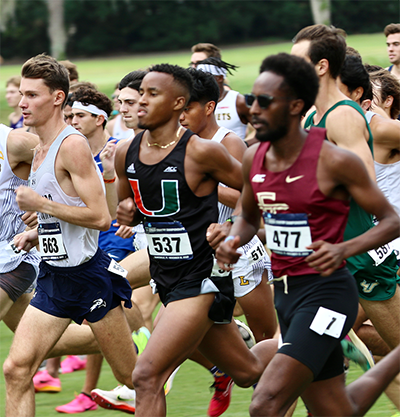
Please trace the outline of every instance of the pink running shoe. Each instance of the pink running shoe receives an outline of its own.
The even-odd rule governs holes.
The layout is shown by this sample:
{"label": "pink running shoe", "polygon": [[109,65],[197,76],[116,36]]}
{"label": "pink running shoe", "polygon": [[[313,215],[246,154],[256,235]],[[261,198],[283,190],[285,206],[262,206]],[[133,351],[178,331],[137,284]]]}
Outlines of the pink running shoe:
{"label": "pink running shoe", "polygon": [[60,364],[63,375],[64,374],[85,369],[86,365],[87,359],[81,359],[77,356],[69,355]]}
{"label": "pink running shoe", "polygon": [[210,402],[208,410],[207,415],[211,417],[217,417],[221,415],[226,411],[229,406],[231,398],[231,394],[234,383],[232,379],[228,375],[224,374],[222,376],[214,377],[215,380],[212,386],[215,390],[214,394]]}
{"label": "pink running shoe", "polygon": [[56,407],[55,410],[60,413],[72,414],[77,413],[83,413],[81,412],[96,410],[98,406],[89,396],[84,394],[85,393],[81,393],[76,396],[74,400],[67,404]]}
{"label": "pink running shoe", "polygon": [[59,378],[54,378],[49,374],[47,370],[38,371],[33,378],[34,387],[36,392],[56,393],[61,391],[61,383]]}

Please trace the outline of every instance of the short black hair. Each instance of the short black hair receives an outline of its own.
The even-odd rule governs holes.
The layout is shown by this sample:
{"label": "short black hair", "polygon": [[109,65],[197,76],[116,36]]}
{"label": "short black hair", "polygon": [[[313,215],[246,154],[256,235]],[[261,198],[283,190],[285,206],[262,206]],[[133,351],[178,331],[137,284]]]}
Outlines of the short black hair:
{"label": "short black hair", "polygon": [[201,64],[208,64],[216,66],[224,69],[231,75],[233,74],[232,71],[236,71],[239,67],[235,65],[231,64],[228,63],[219,58],[211,56],[203,60],[196,63],[196,67],[197,66]]}
{"label": "short black hair", "polygon": [[361,59],[355,55],[346,55],[343,65],[341,69],[340,78],[341,82],[346,85],[350,93],[351,93],[359,87],[362,87],[364,91],[362,96],[359,101],[361,102],[366,99],[372,99],[372,89],[369,75],[363,64]]}
{"label": "short black hair", "polygon": [[151,66],[148,70],[148,72],[156,72],[165,73],[171,75],[176,83],[180,85],[183,89],[187,91],[187,102],[192,94],[193,87],[193,83],[192,78],[186,69],[177,65],[173,65],[164,63],[162,64],[158,64]]}
{"label": "short black hair", "polygon": [[198,102],[204,106],[207,102],[214,101],[217,105],[219,98],[219,88],[214,76],[210,74],[203,71],[192,68],[188,68],[187,72],[188,71],[192,78],[193,82],[193,88],[191,96],[189,102]]}
{"label": "short black hair", "polygon": [[138,91],[139,91],[141,83],[144,77],[147,73],[146,71],[136,70],[138,71],[133,71],[129,73],[125,76],[123,78],[119,83],[118,85],[118,89],[121,90],[126,87],[134,89]]}
{"label": "short black hair", "polygon": [[267,71],[272,72],[284,78],[284,80],[279,88],[288,90],[294,97],[304,101],[303,113],[309,110],[314,103],[319,90],[319,80],[314,67],[306,61],[303,58],[285,53],[279,53],[279,54],[269,56],[263,60],[260,69],[260,73]]}

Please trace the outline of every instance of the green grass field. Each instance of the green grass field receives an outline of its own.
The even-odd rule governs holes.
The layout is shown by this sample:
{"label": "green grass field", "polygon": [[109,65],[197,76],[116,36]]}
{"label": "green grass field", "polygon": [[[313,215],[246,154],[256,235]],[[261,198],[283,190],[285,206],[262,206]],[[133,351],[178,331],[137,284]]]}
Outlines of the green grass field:
{"label": "green grass field", "polygon": [[[73,60],[77,65],[81,81],[89,81],[97,85],[98,89],[110,96],[116,83],[120,81],[128,72],[146,67],[152,64],[166,62],[186,67],[190,60],[190,50],[182,52],[172,53],[163,53],[144,55],[137,55],[120,58],[92,59],[88,60]],[[291,42],[263,44],[255,46],[223,47],[223,59],[228,62],[239,66],[238,71],[228,78],[232,88],[242,93],[250,92],[253,83],[258,74],[258,70],[262,59],[269,55],[281,52],[290,52]],[[347,40],[348,44],[360,52],[365,62],[385,66],[390,65],[387,57],[384,34],[357,35],[349,36]],[[3,65],[0,69],[0,123],[8,123],[7,115],[11,112],[5,100],[5,83],[8,78],[20,73],[21,65]]]}
{"label": "green grass field", "polygon": [[[72,60],[78,65],[80,80],[94,82],[99,89],[110,96],[116,83],[129,72],[156,63],[167,62],[187,66],[191,54],[187,51],[177,53],[142,55],[111,59]],[[183,364],[174,381],[174,386],[167,398],[168,415],[172,417],[188,417],[205,416],[211,395],[209,388],[212,382],[210,374],[195,363],[188,361]],[[261,60],[267,56],[279,52],[289,52],[291,47],[290,42],[251,46],[243,46],[235,48],[223,48],[223,57],[225,61],[241,66],[234,76],[228,77],[232,88],[244,93],[249,92],[256,77]],[[85,372],[77,372],[61,376],[63,392],[56,394],[36,394],[36,415],[40,417],[50,417],[60,415],[53,409],[58,405],[64,404],[72,400],[75,392],[79,393],[84,381]],[[348,36],[348,44],[359,50],[366,62],[383,66],[388,66],[384,34]],[[229,417],[248,415],[248,407],[251,399],[252,389],[242,389],[235,387],[233,391],[232,402],[224,416]],[[20,73],[20,65],[5,65],[0,68],[0,123],[7,123],[7,116],[10,112],[4,97],[6,80],[13,75]],[[366,416],[390,417],[396,410],[385,396],[381,397]],[[8,353],[12,339],[12,334],[4,324],[0,322],[0,362],[3,363]],[[112,389],[117,385],[108,365],[104,362],[99,385],[100,389]],[[5,391],[4,378],[1,373],[0,386],[0,416],[4,415]],[[352,364],[348,377],[349,383],[361,375],[362,371],[356,366]],[[118,412],[99,409],[89,414],[97,417],[118,415]],[[307,414],[300,400],[294,416],[303,417]]]}
{"label": "green grass field", "polygon": [[[181,367],[174,380],[173,388],[167,397],[168,417],[202,417],[206,416],[208,404],[212,395],[209,387],[213,381],[208,371],[191,361],[186,361]],[[62,391],[56,394],[36,394],[36,416],[41,417],[50,417],[61,416],[55,410],[56,406],[64,404],[72,400],[75,393],[79,393],[84,382],[85,372],[80,371],[69,374],[61,375]],[[242,417],[248,415],[248,410],[253,390],[234,387],[231,405],[223,415],[225,417]],[[366,416],[373,417],[390,417],[396,412],[395,408],[383,394]],[[13,336],[4,323],[0,323],[0,362],[3,363],[7,355]],[[103,362],[102,371],[98,387],[107,390],[115,388],[117,384],[107,363]],[[111,411],[99,408],[98,410],[89,412],[84,415],[99,417],[126,415],[118,411]],[[4,416],[5,400],[5,390],[3,373],[1,374],[0,387],[0,416]],[[358,366],[352,364],[348,376],[348,381],[351,382],[360,376],[362,372]],[[306,417],[306,412],[303,404],[300,400],[294,414],[295,417]]]}

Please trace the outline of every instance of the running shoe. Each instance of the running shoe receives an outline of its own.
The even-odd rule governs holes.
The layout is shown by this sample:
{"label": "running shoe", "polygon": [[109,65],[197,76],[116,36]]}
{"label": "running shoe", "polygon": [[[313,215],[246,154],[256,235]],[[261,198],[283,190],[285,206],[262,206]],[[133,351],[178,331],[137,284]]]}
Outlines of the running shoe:
{"label": "running shoe", "polygon": [[36,392],[56,393],[61,391],[61,383],[59,378],[54,378],[49,374],[47,370],[38,371],[33,378],[34,387]]}
{"label": "running shoe", "polygon": [[342,347],[344,356],[357,364],[361,367],[364,372],[371,368],[374,364],[373,356],[365,345],[351,328],[349,332],[341,342]]}
{"label": "running shoe", "polygon": [[231,398],[231,394],[234,383],[232,379],[228,375],[224,374],[224,375],[216,377],[212,386],[210,387],[215,389],[214,395],[211,399],[208,410],[207,415],[211,417],[217,417],[221,415],[226,411],[229,406]]}
{"label": "running shoe", "polygon": [[60,364],[61,370],[63,374],[69,373],[73,373],[71,372],[82,370],[86,368],[86,365],[87,359],[82,359],[77,356],[72,355],[68,355]]}
{"label": "running shoe", "polygon": [[165,396],[169,395],[168,394],[171,390],[173,385],[173,381],[180,367],[179,365],[173,372],[168,379],[164,386],[164,387]]}
{"label": "running shoe", "polygon": [[135,412],[135,404],[136,394],[135,390],[131,389],[124,385],[122,386],[118,386],[114,389],[110,391],[106,391],[98,389],[91,390],[91,394],[93,401],[94,401],[103,408],[123,411],[127,413],[134,414]]}
{"label": "running shoe", "polygon": [[138,355],[140,355],[143,351],[144,350],[151,335],[150,331],[144,326],[138,330],[133,332],[132,334],[132,338],[136,346],[138,351]]}
{"label": "running shoe", "polygon": [[256,341],[254,336],[251,330],[246,324],[241,321],[237,319],[234,320],[238,327],[244,341],[249,349],[255,345]]}
{"label": "running shoe", "polygon": [[74,400],[67,404],[56,407],[55,410],[60,413],[72,414],[95,410],[99,407],[89,396],[85,394],[81,393],[76,396]]}

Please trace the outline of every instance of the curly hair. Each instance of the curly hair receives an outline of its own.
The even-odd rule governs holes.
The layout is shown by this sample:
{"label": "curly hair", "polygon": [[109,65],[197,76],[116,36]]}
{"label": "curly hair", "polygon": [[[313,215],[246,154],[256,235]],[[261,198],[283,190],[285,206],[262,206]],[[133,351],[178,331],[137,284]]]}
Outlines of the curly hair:
{"label": "curly hair", "polygon": [[[87,105],[91,104],[96,106],[100,109],[106,112],[109,117],[113,109],[113,104],[111,100],[105,94],[94,89],[82,86],[75,91],[72,96],[71,99],[72,102],[77,101]],[[106,126],[107,120],[104,120],[103,125],[103,129]]]}
{"label": "curly hair", "polygon": [[267,71],[272,72],[285,78],[279,88],[288,91],[288,93],[296,98],[303,100],[304,104],[302,112],[303,114],[308,111],[314,103],[319,90],[319,79],[313,66],[304,59],[294,55],[290,55],[286,53],[279,53],[279,54],[269,56],[263,60],[260,69],[260,73]]}
{"label": "curly hair", "polygon": [[203,71],[192,68],[188,68],[187,72],[188,71],[191,76],[193,80],[193,90],[189,102],[198,102],[203,105],[213,100],[217,105],[219,97],[219,88],[214,76],[210,74]]}

